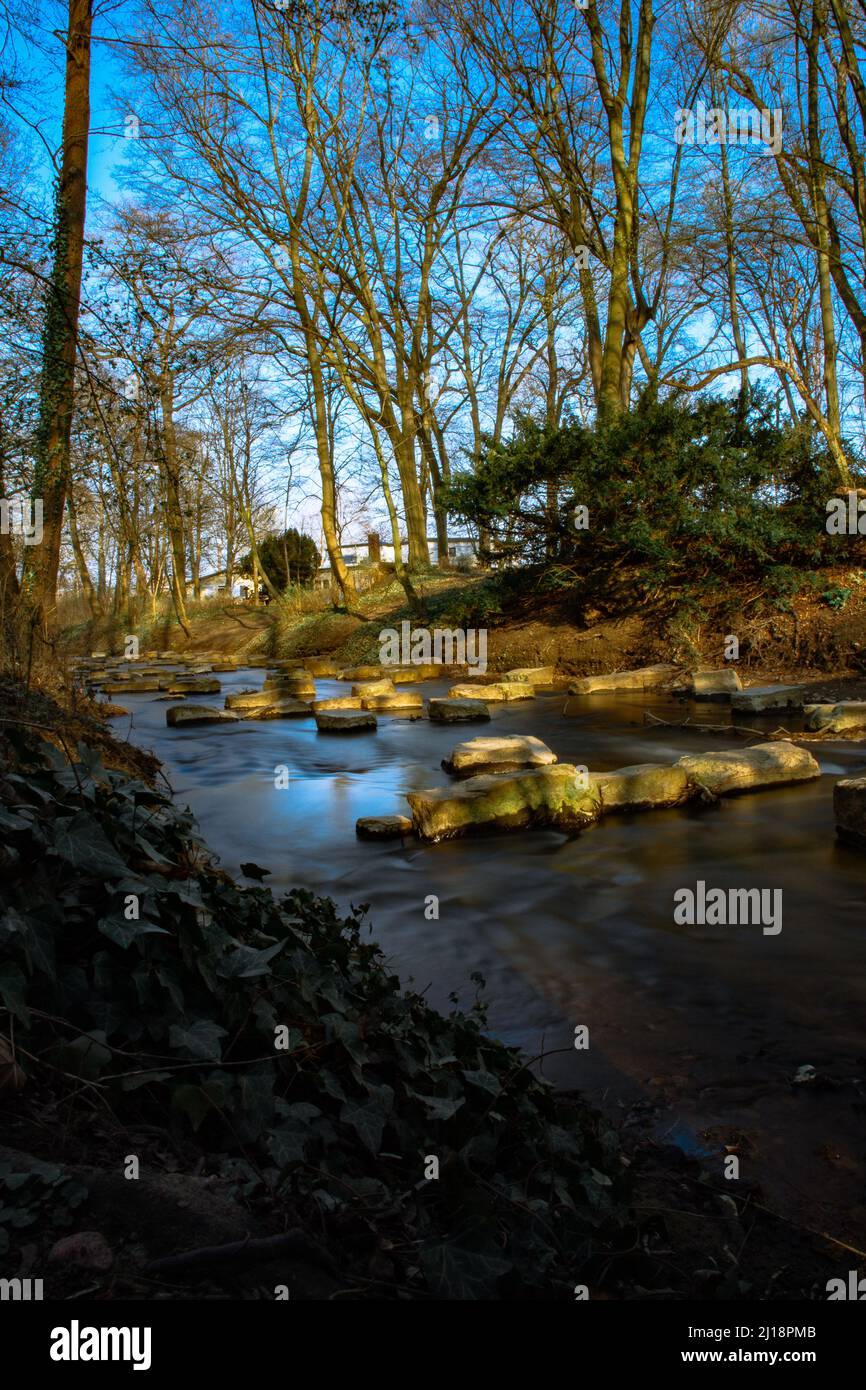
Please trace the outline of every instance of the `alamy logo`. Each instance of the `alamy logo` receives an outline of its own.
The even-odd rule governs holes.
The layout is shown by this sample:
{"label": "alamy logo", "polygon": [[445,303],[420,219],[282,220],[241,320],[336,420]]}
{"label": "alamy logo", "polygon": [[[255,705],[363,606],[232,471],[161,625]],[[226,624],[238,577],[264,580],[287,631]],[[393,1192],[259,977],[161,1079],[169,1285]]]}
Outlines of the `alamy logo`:
{"label": "alamy logo", "polygon": [[866,496],[860,497],[856,491],[850,490],[843,496],[834,496],[826,502],[826,516],[825,528],[828,534],[841,534],[862,535],[866,534]]}
{"label": "alamy logo", "polygon": [[43,1279],[34,1280],[15,1278],[13,1279],[0,1279],[0,1301],[41,1301],[43,1297]]}
{"label": "alamy logo", "polygon": [[380,665],[466,665],[484,673],[487,668],[487,629],[433,629],[417,628],[413,630],[409,621],[403,620],[399,634],[395,628],[384,628],[379,632],[380,650]]}
{"label": "alamy logo", "polygon": [[0,533],[18,535],[22,537],[25,545],[40,544],[43,538],[43,500],[38,499],[0,499]]}
{"label": "alamy logo", "polygon": [[866,1301],[866,1278],[858,1278],[858,1271],[848,1271],[847,1282],[841,1278],[828,1279],[826,1286],[828,1301],[838,1301],[842,1300],[855,1301]]}
{"label": "alamy logo", "polygon": [[51,1333],[50,1358],[57,1361],[132,1361],[134,1371],[151,1369],[151,1327],[106,1327],[80,1326],[78,1320],[72,1320],[70,1327],[55,1327]]}
{"label": "alamy logo", "polygon": [[674,114],[676,144],[726,145],[737,144],[762,143],[774,154],[780,153],[782,138],[782,112],[780,108],[759,110],[755,108],[734,109],[708,108],[700,100],[694,112],[691,108],[678,108]]}
{"label": "alamy logo", "polygon": [[764,935],[778,935],[782,929],[782,889],[777,889],[707,888],[705,881],[699,880],[694,890],[686,887],[674,892],[674,922],[680,925],[762,925]]}

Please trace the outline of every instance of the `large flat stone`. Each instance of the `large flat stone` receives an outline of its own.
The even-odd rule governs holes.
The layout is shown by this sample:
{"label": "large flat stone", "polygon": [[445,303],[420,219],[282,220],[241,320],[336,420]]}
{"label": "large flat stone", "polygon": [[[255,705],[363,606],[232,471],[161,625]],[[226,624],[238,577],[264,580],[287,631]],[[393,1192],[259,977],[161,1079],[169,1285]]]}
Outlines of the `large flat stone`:
{"label": "large flat stone", "polygon": [[603,812],[624,810],[639,810],[675,806],[687,801],[695,792],[686,770],[680,766],[647,763],[620,768],[614,771],[590,774],[590,782],[600,793]]}
{"label": "large flat stone", "polygon": [[833,801],[837,834],[841,839],[854,845],[859,848],[866,849],[866,776],[844,778],[837,780],[834,786]]}
{"label": "large flat stone", "polygon": [[731,703],[732,710],[739,713],[758,713],[769,710],[799,708],[803,705],[803,690],[801,686],[779,684],[775,685],[749,687],[732,696]]}
{"label": "large flat stone", "polygon": [[117,680],[104,683],[102,688],[105,693],[122,693],[126,694],[156,692],[160,689],[160,682],[156,679],[149,680],[132,678],[127,680]]}
{"label": "large flat stone", "polygon": [[820,731],[830,735],[866,729],[866,702],[848,701],[834,704],[820,704],[808,707],[807,729],[811,731]]}
{"label": "large flat stone", "polygon": [[416,692],[395,690],[389,693],[365,696],[362,701],[363,708],[379,712],[412,710],[423,711],[424,702],[422,694]]}
{"label": "large flat stone", "polygon": [[166,683],[164,679],[160,681],[160,688],[166,690],[170,694],[206,694],[219,693],[221,686],[219,679],[202,679],[188,678]]}
{"label": "large flat stone", "polygon": [[456,699],[480,699],[486,702],[505,702],[533,698],[534,692],[532,686],[527,682],[507,682],[503,681],[487,684],[458,684],[449,688],[448,697]]}
{"label": "large flat stone", "polygon": [[312,702],[312,708],[314,712],[336,710],[362,710],[362,700],[358,697],[347,695],[321,699]]}
{"label": "large flat stone", "polygon": [[523,668],[517,668],[507,671],[502,678],[505,682],[526,682],[533,686],[545,686],[555,684],[558,679],[556,667],[552,665]]}
{"label": "large flat stone", "polygon": [[720,669],[706,669],[696,670],[690,673],[687,689],[692,698],[696,700],[725,700],[735,695],[742,690],[742,683],[738,674],[734,669],[729,667]]}
{"label": "large flat stone", "polygon": [[458,699],[446,697],[431,697],[428,703],[428,713],[430,721],[445,723],[470,722],[490,721],[490,712],[485,702],[480,699]]}
{"label": "large flat stone", "polygon": [[302,717],[312,713],[310,702],[293,697],[275,698],[272,703],[265,706],[242,710],[242,716],[245,721],[253,721],[266,720],[290,717]]}
{"label": "large flat stone", "polygon": [[387,669],[380,664],[370,664],[340,669],[335,676],[337,680],[355,682],[380,679],[388,675]]}
{"label": "large flat stone", "polygon": [[417,834],[427,841],[438,841],[476,831],[502,830],[533,826],[551,826],[571,830],[581,828],[598,818],[600,805],[598,792],[581,784],[575,767],[566,763],[512,773],[500,773],[475,776],[447,787],[411,792],[407,796]]}
{"label": "large flat stone", "polygon": [[717,796],[810,780],[820,776],[820,770],[816,761],[808,751],[790,742],[781,740],[757,745],[750,748],[685,756],[675,765],[684,769],[693,783]]}
{"label": "large flat stone", "polygon": [[238,715],[214,707],[190,704],[182,704],[169,707],[166,711],[166,724],[172,727],[223,722],[238,722]]}
{"label": "large flat stone", "polygon": [[533,736],[481,737],[458,744],[442,765],[448,770],[463,775],[547,766],[557,763],[557,756],[539,739]]}
{"label": "large flat stone", "polygon": [[659,688],[674,678],[680,668],[669,664],[656,664],[651,666],[635,670],[588,676],[574,680],[569,687],[569,693],[577,695],[630,690],[650,690]]}
{"label": "large flat stone", "polygon": [[362,709],[357,711],[351,710],[317,711],[315,715],[317,727],[320,732],[346,733],[375,730],[377,726],[376,716],[370,711]]}
{"label": "large flat stone", "polygon": [[389,677],[357,682],[352,685],[351,691],[352,695],[363,699],[377,695],[394,694],[396,689]]}
{"label": "large flat stone", "polygon": [[227,695],[224,703],[226,709],[248,710],[258,708],[265,708],[283,697],[283,693],[275,688],[266,690],[233,692]]}

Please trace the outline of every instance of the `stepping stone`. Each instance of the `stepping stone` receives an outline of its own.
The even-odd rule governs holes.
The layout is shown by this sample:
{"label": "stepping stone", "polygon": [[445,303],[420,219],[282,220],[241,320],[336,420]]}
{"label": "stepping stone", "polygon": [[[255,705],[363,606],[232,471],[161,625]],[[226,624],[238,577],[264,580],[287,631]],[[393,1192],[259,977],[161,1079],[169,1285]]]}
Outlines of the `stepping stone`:
{"label": "stepping stone", "polygon": [[183,704],[169,707],[166,712],[166,722],[168,726],[173,727],[211,723],[228,722],[238,722],[238,716],[215,707],[197,705]]}
{"label": "stepping stone", "polygon": [[392,691],[391,693],[370,695],[363,698],[362,703],[364,709],[380,712],[395,711],[417,710],[419,714],[423,712],[424,702],[423,697],[420,693],[405,691]]}
{"label": "stepping stone", "polygon": [[833,803],[837,834],[840,839],[858,848],[866,849],[866,777],[845,777],[836,781],[833,793]]}
{"label": "stepping stone", "polygon": [[489,721],[491,716],[486,704],[482,699],[467,698],[431,697],[428,703],[428,716],[431,721],[445,723]]}
{"label": "stepping stone", "polygon": [[505,682],[528,682],[532,687],[554,685],[559,679],[555,665],[524,668],[516,668],[506,672],[502,678]]}
{"label": "stepping stone", "polygon": [[475,774],[547,766],[557,762],[557,756],[539,739],[533,736],[480,737],[457,745],[453,750],[449,759],[443,760],[442,766],[448,771],[458,774]]}
{"label": "stepping stone", "polygon": [[264,680],[263,691],[278,691],[286,695],[293,695],[315,697],[315,683],[312,676],[308,672],[304,671],[299,673],[274,676],[269,676]]}
{"label": "stepping stone", "polygon": [[166,685],[163,679],[160,683],[160,687],[167,690],[168,694],[197,693],[219,693],[221,686],[219,679],[208,679],[198,680],[191,678],[187,680],[180,680]]}
{"label": "stepping stone", "polygon": [[377,722],[375,715],[371,712],[362,709],[357,711],[351,710],[319,711],[315,715],[317,727],[320,732],[328,732],[343,733],[376,730]]}
{"label": "stepping stone", "polygon": [[[271,707],[287,701],[299,701],[302,692],[280,686],[276,686],[257,691],[253,690],[230,693],[225,700],[225,708],[246,711]],[[314,695],[314,688],[309,693]]]}
{"label": "stepping stone", "polygon": [[820,777],[820,769],[817,762],[807,750],[787,741],[780,740],[757,745],[749,748],[687,756],[679,759],[676,765],[684,769],[692,782],[718,796],[765,787],[778,786]]}
{"label": "stepping stone", "polygon": [[679,805],[695,794],[695,788],[690,782],[687,770],[677,765],[652,764],[647,763],[622,768],[609,772],[591,773],[589,781],[600,793],[603,812],[622,810],[639,810]]}
{"label": "stepping stone", "polygon": [[479,699],[485,702],[505,702],[534,698],[533,687],[527,682],[497,682],[485,685],[479,684],[459,684],[451,687],[448,692],[449,699]]}
{"label": "stepping stone", "polygon": [[356,833],[359,838],[371,840],[387,840],[401,838],[414,833],[412,820],[399,814],[390,816],[368,817],[359,818],[356,822]]}
{"label": "stepping stone", "polygon": [[130,678],[125,680],[116,680],[102,684],[103,691],[108,694],[121,692],[125,694],[156,692],[161,688],[158,679],[148,680]]}
{"label": "stepping stone", "polygon": [[742,690],[742,683],[737,672],[733,668],[713,669],[691,671],[686,689],[694,700],[725,700]]}
{"label": "stepping stone", "polygon": [[850,732],[866,728],[866,702],[848,701],[835,704],[819,704],[806,706],[804,711],[808,714],[807,729],[811,731],[820,731],[829,735]]}
{"label": "stepping stone", "polygon": [[378,695],[395,694],[395,689],[392,680],[386,677],[373,680],[359,682],[352,685],[352,695],[358,697],[365,698]]}
{"label": "stepping stone", "polygon": [[335,659],[325,656],[313,656],[305,659],[304,665],[313,677],[326,678],[335,676],[338,669],[338,664]]}
{"label": "stepping stone", "polygon": [[797,709],[802,707],[804,698],[803,687],[794,685],[774,685],[749,687],[732,696],[731,703],[732,710],[738,713],[753,713],[781,709]]}
{"label": "stepping stone", "polygon": [[658,664],[635,670],[583,677],[572,682],[569,687],[569,694],[587,694],[634,690],[652,690],[660,688],[676,676],[681,668],[668,664]]}
{"label": "stepping stone", "polygon": [[314,712],[334,710],[359,710],[363,708],[361,698],[350,696],[338,696],[312,701],[312,708]]}
{"label": "stepping stone", "polygon": [[241,710],[242,718],[247,721],[267,720],[288,717],[300,717],[308,715],[312,712],[310,702],[294,698],[276,699],[271,703],[263,707]]}
{"label": "stepping stone", "polygon": [[552,826],[567,830],[580,829],[598,818],[601,803],[597,791],[581,785],[575,767],[567,763],[515,772],[474,776],[445,788],[438,788],[408,793],[407,799],[412,810],[416,832],[422,839],[435,842],[475,831],[507,830],[537,826]]}
{"label": "stepping stone", "polygon": [[379,664],[374,665],[370,664],[341,669],[337,672],[336,679],[343,681],[349,681],[353,682],[382,679],[388,675],[388,671]]}

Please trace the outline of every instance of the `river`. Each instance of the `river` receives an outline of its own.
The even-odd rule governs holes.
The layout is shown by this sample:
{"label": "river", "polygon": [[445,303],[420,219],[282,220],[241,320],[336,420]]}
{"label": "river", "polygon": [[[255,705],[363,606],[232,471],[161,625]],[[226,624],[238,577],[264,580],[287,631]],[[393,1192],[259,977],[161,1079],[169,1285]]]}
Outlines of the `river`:
{"label": "river", "polygon": [[[866,767],[866,745],[810,744],[823,769],[820,781],[701,806],[608,817],[579,835],[532,830],[432,845],[359,842],[353,829],[358,816],[407,812],[405,792],[449,781],[439,764],[457,742],[485,733],[537,734],[565,761],[601,771],[641,762],[667,762],[689,752],[744,745],[740,738],[644,725],[645,710],[672,721],[691,716],[719,724],[730,716],[719,706],[690,706],[657,696],[547,697],[492,707],[490,725],[441,725],[384,713],[374,734],[319,735],[312,717],[169,730],[165,702],[146,694],[120,697],[130,715],[112,720],[115,732],[155,752],[180,804],[191,806],[210,845],[233,874],[248,859],[272,871],[266,882],[276,891],[297,885],[330,895],[342,905],[370,903],[373,932],[394,970],[443,1010],[454,991],[465,1008],[474,999],[473,971],[485,977],[491,1031],[535,1057],[547,1053],[539,1069],[557,1085],[575,1086],[626,1124],[720,1164],[723,1144],[736,1146],[743,1176],[756,1176],[779,1207],[838,1237],[862,1242],[866,1228],[864,1180],[866,1088],[866,856],[836,843],[832,810],[833,780]],[[782,889],[783,927],[775,936],[758,926],[676,926],[673,894],[701,880],[709,887]],[[219,706],[228,691],[261,685],[262,671],[222,674],[222,695],[191,699]],[[338,681],[318,680],[319,698],[348,693]],[[414,686],[426,695],[446,693],[447,681]],[[574,1048],[575,1027],[589,1028],[589,1048]],[[803,1065],[816,1068],[815,1081],[791,1084]],[[274,786],[279,764],[289,769],[289,787]],[[424,913],[431,894],[438,898],[438,920]]]}

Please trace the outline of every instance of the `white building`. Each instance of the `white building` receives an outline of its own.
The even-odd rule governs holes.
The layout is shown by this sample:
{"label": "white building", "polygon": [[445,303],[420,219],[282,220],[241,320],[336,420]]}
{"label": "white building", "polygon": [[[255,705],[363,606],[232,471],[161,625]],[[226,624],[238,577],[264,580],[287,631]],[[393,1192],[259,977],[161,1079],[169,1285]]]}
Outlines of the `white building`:
{"label": "white building", "polygon": [[[340,546],[344,563],[350,570],[369,563],[394,564],[395,544],[380,541],[376,535],[370,535],[366,540]],[[478,546],[473,537],[449,537],[448,548],[451,565],[474,567],[478,564]],[[332,581],[332,569],[323,544],[322,551],[326,558],[315,579],[315,587],[328,588]],[[439,565],[438,539],[434,536],[427,538],[430,562],[434,567]],[[403,542],[401,546],[401,557],[404,562],[408,562],[408,542]]]}

